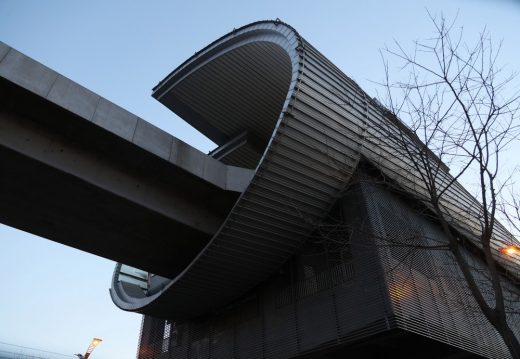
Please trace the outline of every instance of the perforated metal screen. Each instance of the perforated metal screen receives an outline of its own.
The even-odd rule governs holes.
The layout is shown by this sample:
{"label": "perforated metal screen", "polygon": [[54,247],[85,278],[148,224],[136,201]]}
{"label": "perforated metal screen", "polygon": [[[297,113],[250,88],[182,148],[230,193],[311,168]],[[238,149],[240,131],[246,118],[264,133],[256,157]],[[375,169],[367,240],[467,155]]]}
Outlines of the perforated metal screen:
{"label": "perforated metal screen", "polygon": [[[445,240],[442,232],[436,225],[422,217],[406,202],[387,190],[364,181],[349,192],[338,203],[332,211],[341,214],[341,224],[328,222],[321,223],[324,228],[343,228],[341,237],[317,230],[302,249],[271,278],[246,296],[219,312],[194,321],[177,322],[166,345],[164,330],[169,328],[165,320],[145,317],[138,359],[173,358],[289,358],[342,346],[362,340],[397,329],[418,334],[466,351],[491,358],[509,358],[508,353],[500,337],[484,318],[470,294],[450,253],[444,250],[424,250],[422,246],[441,243]],[[511,283],[504,281],[511,311],[518,311],[518,291]],[[338,261],[337,252],[325,250],[332,241],[347,253]],[[518,331],[519,315],[511,312],[511,322]],[[480,265],[478,259],[467,253],[477,271]],[[479,283],[485,286],[487,281],[481,274]]]}
{"label": "perforated metal screen", "polygon": [[[439,226],[427,220],[402,199],[387,190],[369,184],[365,189],[371,221],[378,238],[378,246],[394,314],[398,327],[429,337],[483,356],[497,358],[508,358],[509,354],[503,341],[481,312],[451,252],[447,249],[427,249],[449,243]],[[520,327],[520,291],[508,280],[504,278],[503,283],[506,294],[506,306],[509,313],[509,322],[518,335]],[[493,303],[492,289],[482,261],[467,250],[465,255],[472,268],[476,280],[489,303]],[[386,238],[397,241],[390,243]]]}

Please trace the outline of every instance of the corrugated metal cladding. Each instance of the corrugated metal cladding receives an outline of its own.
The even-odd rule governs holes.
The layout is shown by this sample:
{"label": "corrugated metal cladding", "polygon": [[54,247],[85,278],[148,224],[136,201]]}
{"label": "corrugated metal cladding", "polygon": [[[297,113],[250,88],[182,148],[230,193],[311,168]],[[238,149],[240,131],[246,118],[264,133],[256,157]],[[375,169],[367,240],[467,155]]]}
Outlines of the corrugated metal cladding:
{"label": "corrugated metal cladding", "polygon": [[[251,184],[241,196],[216,234],[207,246],[182,273],[167,283],[162,291],[149,297],[137,298],[127,293],[114,302],[122,308],[164,318],[187,319],[213,312],[224,307],[254,288],[278,271],[302,245],[344,192],[361,158],[365,157],[378,166],[391,178],[412,193],[425,193],[418,175],[398,152],[388,132],[398,131],[393,121],[384,116],[381,107],[369,98],[357,85],[287,25],[276,21],[255,23],[233,31],[201,50],[174,71],[154,89],[154,96],[221,146],[245,132],[252,145],[240,147],[227,158],[228,163],[256,168]],[[246,329],[253,331],[263,327],[262,348],[264,357],[269,357],[269,342],[292,342],[292,346],[281,345],[288,353],[272,355],[281,357],[308,349],[301,326],[316,312],[312,306],[314,302],[310,297],[297,303],[308,303],[309,309],[303,312],[285,307],[270,318],[267,314]],[[476,220],[468,215],[467,209],[476,209],[480,205],[457,183],[447,194],[443,204],[453,221],[453,225],[470,234],[479,226]],[[204,333],[214,326],[190,327],[192,342],[189,353],[200,352],[202,357],[216,346]],[[281,329],[279,334],[288,336],[282,340],[269,329],[272,320],[272,328],[297,322],[296,329]],[[501,226],[495,243],[496,249],[510,237]],[[345,308],[356,308],[344,318],[358,314],[357,304],[346,299]],[[338,303],[339,293],[316,301]],[[268,312],[269,302],[263,301],[252,307]],[[442,171],[439,181],[449,180],[450,174]],[[259,344],[240,342],[237,346],[252,347]],[[229,331],[224,329],[222,337],[228,339]],[[337,313],[328,307],[323,313]],[[311,339],[323,342],[324,338],[317,339],[315,333]],[[311,289],[304,286],[303,293]]]}
{"label": "corrugated metal cladding", "polygon": [[[293,29],[282,23],[262,22],[237,30],[201,51],[175,71],[155,89],[154,96],[169,105],[184,118],[219,143],[223,143],[244,132],[262,147],[257,157],[246,159],[258,166],[249,187],[241,196],[218,232],[206,247],[180,275],[165,285],[163,292],[144,298],[121,295],[115,301],[120,308],[163,317],[189,318],[222,307],[254,287],[278,270],[301,245],[313,229],[316,222],[323,218],[340,195],[359,159],[359,151],[352,150],[350,123],[337,122],[338,118],[323,115],[318,118],[310,118],[304,113],[313,104],[300,100],[300,89],[304,87],[306,44]],[[338,131],[338,126],[346,131]]]}

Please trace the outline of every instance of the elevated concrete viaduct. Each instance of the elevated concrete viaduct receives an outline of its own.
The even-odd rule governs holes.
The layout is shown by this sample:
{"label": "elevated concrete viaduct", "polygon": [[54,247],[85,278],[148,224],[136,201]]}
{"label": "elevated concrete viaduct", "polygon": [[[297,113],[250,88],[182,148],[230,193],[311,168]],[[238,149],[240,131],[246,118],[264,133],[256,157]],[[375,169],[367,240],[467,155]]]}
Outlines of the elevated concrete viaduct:
{"label": "elevated concrete viaduct", "polygon": [[186,266],[217,230],[238,196],[249,182],[253,171],[223,164],[110,102],[0,42],[0,222],[46,238],[169,278]]}

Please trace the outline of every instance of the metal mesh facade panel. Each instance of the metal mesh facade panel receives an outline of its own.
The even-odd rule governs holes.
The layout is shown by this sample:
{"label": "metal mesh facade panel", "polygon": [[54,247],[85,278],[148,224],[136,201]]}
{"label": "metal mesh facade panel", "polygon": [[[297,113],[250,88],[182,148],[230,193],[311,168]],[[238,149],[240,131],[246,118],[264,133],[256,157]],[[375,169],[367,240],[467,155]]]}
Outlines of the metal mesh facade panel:
{"label": "metal mesh facade panel", "polygon": [[[489,358],[510,358],[508,350],[498,334],[481,312],[452,254],[448,249],[436,250],[419,247],[417,245],[431,246],[449,243],[439,226],[424,218],[407,203],[395,194],[374,185],[366,185],[364,189],[375,236],[378,240],[378,248],[383,266],[389,294],[398,327],[463,349]],[[504,278],[503,284],[506,292],[510,323],[517,333],[520,326],[520,304],[518,300],[520,292],[513,284]],[[482,261],[473,254],[466,252],[466,258],[473,268],[473,272],[484,294],[491,304],[492,292]]]}
{"label": "metal mesh facade panel", "polygon": [[[341,240],[345,242],[341,250],[348,253],[338,262],[336,256],[329,261],[325,259],[335,253],[324,255],[320,246],[307,245],[282,268],[279,273],[231,306],[220,312],[195,321],[186,321],[175,326],[180,329],[177,345],[169,347],[168,358],[288,358],[310,353],[367,338],[395,328],[377,254],[360,228],[367,225],[359,200],[353,195],[344,198],[335,208],[346,218],[345,227],[358,228],[333,238],[334,242]],[[166,320],[146,317],[145,322],[157,323],[148,325],[152,332],[143,335],[141,340],[161,341]],[[141,354],[138,359],[164,358],[160,345],[153,346],[154,354]]]}
{"label": "metal mesh facade panel", "polygon": [[[396,328],[413,333],[483,356],[493,358],[510,358],[500,337],[483,316],[472,298],[450,253],[446,251],[416,249],[413,245],[443,242],[443,234],[436,225],[423,218],[407,203],[394,194],[371,184],[362,183],[359,190],[350,190],[334,209],[341,210],[345,226],[350,232],[343,237],[349,248],[341,247],[348,253],[339,264],[333,257],[332,265],[309,275],[309,267],[320,269],[320,248],[308,243],[276,275],[225,310],[197,320],[177,323],[176,328],[180,328],[175,345],[170,344],[166,353],[163,344],[165,320],[145,317],[138,359],[167,358],[289,358],[312,353],[318,354],[325,350],[355,343]],[[518,311],[519,292],[511,282],[504,281],[511,311]],[[518,332],[518,314],[511,314],[511,323]],[[478,258],[467,257],[475,267],[479,267]],[[412,242],[410,246],[394,245],[408,242]],[[486,280],[481,275],[480,281],[485,285]]]}

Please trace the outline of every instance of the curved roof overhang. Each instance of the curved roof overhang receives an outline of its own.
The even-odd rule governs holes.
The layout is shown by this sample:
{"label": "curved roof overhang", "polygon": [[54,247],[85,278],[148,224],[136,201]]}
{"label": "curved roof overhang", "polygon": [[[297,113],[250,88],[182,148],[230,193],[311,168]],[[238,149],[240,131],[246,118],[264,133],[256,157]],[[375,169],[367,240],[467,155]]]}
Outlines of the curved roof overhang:
{"label": "curved roof overhang", "polygon": [[[134,286],[118,280],[121,264],[116,267],[111,292],[114,303],[122,309],[161,317],[182,318],[198,316],[228,303],[270,276],[297,250],[312,228],[302,214],[325,212],[332,200],[316,201],[312,192],[297,190],[296,197],[287,193],[294,192],[293,172],[282,176],[268,167],[282,135],[279,130],[287,119],[301,71],[303,42],[296,31],[287,25],[276,21],[266,21],[252,24],[236,30],[214,42],[182,64],[154,89],[153,96],[163,103],[216,143],[222,145],[238,134],[246,132],[250,147],[236,150],[231,164],[257,168],[252,183],[239,199],[220,229],[208,244],[181,273],[172,279],[164,279],[158,289],[145,294]],[[291,199],[302,203],[301,213],[286,206]],[[299,152],[297,148],[287,143],[286,150]],[[296,168],[297,173],[303,170]]]}

